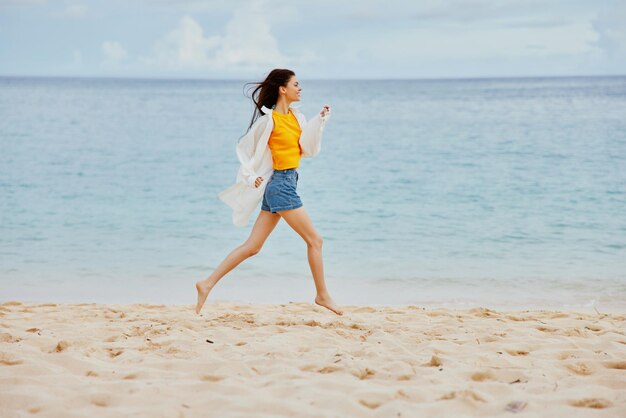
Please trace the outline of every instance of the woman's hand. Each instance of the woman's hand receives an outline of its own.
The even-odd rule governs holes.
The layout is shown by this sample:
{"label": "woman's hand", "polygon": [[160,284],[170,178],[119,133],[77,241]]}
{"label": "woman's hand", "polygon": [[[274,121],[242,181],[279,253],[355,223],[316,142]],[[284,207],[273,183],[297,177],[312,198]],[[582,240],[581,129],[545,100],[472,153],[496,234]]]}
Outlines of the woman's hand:
{"label": "woman's hand", "polygon": [[261,183],[263,180],[263,178],[259,176],[259,177],[256,178],[255,183],[255,188],[258,188]]}
{"label": "woman's hand", "polygon": [[324,117],[330,110],[330,106],[326,104],[325,104],[320,112],[320,116]]}

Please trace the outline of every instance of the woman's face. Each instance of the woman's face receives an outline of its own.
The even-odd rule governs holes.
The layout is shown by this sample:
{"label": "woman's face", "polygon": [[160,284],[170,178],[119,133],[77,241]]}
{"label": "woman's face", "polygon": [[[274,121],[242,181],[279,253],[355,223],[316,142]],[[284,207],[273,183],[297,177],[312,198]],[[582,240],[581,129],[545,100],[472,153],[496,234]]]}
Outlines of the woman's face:
{"label": "woman's face", "polygon": [[280,88],[281,92],[285,95],[286,100],[289,102],[300,101],[300,91],[302,90],[296,76],[292,76],[288,81],[286,86]]}

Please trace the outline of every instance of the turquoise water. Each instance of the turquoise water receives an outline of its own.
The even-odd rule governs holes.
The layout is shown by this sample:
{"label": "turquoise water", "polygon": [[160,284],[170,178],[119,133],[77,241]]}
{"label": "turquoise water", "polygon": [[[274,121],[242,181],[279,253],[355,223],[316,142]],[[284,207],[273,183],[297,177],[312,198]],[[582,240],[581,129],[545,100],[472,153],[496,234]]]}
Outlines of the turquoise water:
{"label": "turquoise water", "polygon": [[[325,130],[321,154],[300,164],[299,193],[315,225],[324,238],[325,271],[329,289],[339,303],[468,306],[626,310],[626,77],[379,81],[302,81],[301,111],[310,118],[327,102],[334,113]],[[217,193],[233,183],[238,168],[234,146],[248,125],[253,107],[243,93],[244,81],[24,78],[0,78],[0,300],[194,303],[194,282],[207,276],[230,250],[245,240],[251,228],[234,227],[229,208],[217,199]],[[257,256],[247,260],[216,285],[210,299],[271,303],[314,300],[314,288],[308,267],[304,242],[282,221]]]}

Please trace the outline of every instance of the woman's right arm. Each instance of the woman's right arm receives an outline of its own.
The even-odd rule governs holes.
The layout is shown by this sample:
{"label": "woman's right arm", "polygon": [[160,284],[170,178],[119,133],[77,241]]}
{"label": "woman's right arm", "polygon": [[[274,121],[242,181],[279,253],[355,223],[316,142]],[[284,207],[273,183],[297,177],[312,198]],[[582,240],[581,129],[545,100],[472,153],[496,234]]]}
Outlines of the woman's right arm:
{"label": "woman's right arm", "polygon": [[251,187],[256,187],[255,182],[258,176],[254,170],[254,155],[257,144],[264,130],[266,124],[264,122],[266,118],[260,117],[253,125],[250,129],[239,141],[236,148],[236,153],[241,164],[240,171],[246,180],[247,184]]}

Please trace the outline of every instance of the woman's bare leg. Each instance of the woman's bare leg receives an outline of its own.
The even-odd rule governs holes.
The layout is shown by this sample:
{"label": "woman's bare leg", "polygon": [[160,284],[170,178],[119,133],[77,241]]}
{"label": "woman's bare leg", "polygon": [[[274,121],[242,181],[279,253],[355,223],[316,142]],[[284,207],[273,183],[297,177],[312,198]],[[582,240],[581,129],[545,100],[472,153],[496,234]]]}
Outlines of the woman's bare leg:
{"label": "woman's bare leg", "polygon": [[314,303],[327,308],[339,315],[344,313],[339,309],[330,296],[326,287],[324,276],[322,254],[322,238],[315,229],[309,216],[304,207],[278,212],[292,228],[297,233],[303,238],[307,245],[308,260],[314,280],[317,293]]}
{"label": "woman's bare leg", "polygon": [[199,313],[210,291],[221,278],[246,259],[258,253],[269,235],[273,230],[280,219],[280,215],[262,209],[254,225],[249,237],[246,242],[232,251],[218,266],[207,279],[197,282],[196,287],[198,295],[196,310],[197,315]]}

